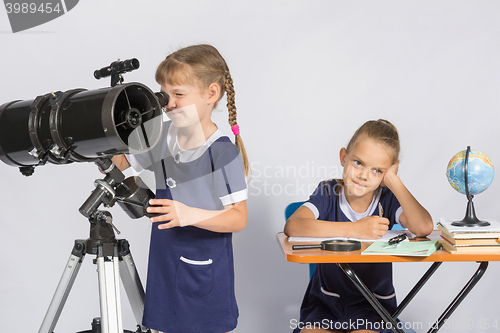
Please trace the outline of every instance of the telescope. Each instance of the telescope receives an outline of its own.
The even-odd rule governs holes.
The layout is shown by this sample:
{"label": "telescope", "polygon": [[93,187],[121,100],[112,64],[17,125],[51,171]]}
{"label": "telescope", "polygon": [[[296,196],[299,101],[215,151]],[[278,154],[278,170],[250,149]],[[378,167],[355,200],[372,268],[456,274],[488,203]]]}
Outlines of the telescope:
{"label": "telescope", "polygon": [[80,333],[134,333],[122,328],[119,280],[121,277],[137,323],[136,333],[150,333],[148,329],[142,326],[142,314],[144,307],[144,291],[132,258],[128,240],[115,238],[115,232],[120,233],[112,223],[112,216],[108,211],[100,210],[99,206],[111,207],[117,202],[131,218],[136,219],[145,216],[157,216],[146,212],[150,200],[154,195],[138,176],[126,178],[112,161],[110,157],[120,154],[150,153],[161,137],[163,121],[162,113],[164,106],[168,104],[168,96],[165,92],[154,93],[146,86],[140,83],[124,83],[122,74],[139,68],[139,62],[136,58],[123,61],[116,61],[94,72],[95,79],[111,76],[111,87],[94,90],[76,89],[46,93],[30,100],[14,101],[0,105],[0,161],[20,168],[21,173],[26,176],[32,175],[36,167],[49,163],[58,165],[79,162],[94,162],[105,176],[94,182],[95,188],[78,211],[90,221],[90,237],[85,240],[76,240],[69,259],[38,333],[52,333],[56,325],[84,258],[88,254],[95,255],[98,273],[101,316],[92,320],[92,330]]}
{"label": "telescope", "polygon": [[154,93],[145,85],[138,83],[122,84],[123,78],[121,74],[139,67],[138,59],[132,59],[121,62],[115,61],[109,66],[95,71],[95,77],[112,76],[112,86],[96,90],[74,89],[63,92],[57,91],[38,96],[31,100],[9,102],[0,106],[0,160],[9,165],[19,167],[22,174],[28,176],[33,174],[35,167],[48,163],[63,164],[74,162],[91,162],[97,159],[125,153],[132,154],[147,152],[159,141],[162,128],[162,107],[168,103],[168,95],[162,92]]}

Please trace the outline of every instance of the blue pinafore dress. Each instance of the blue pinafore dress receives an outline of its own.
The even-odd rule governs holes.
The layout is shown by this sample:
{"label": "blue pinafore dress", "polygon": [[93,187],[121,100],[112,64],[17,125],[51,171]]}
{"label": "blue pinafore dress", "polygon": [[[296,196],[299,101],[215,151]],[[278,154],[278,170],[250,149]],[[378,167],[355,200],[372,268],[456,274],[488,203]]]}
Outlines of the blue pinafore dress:
{"label": "blue pinafore dress", "polygon": [[[335,330],[360,330],[365,329],[377,331],[384,331],[382,319],[343,271],[335,264],[317,264],[309,282],[300,310],[300,319],[293,333],[299,333],[303,327],[317,327]],[[399,217],[402,212],[401,206],[392,192],[387,188],[381,188],[375,192],[370,206],[366,212],[359,214],[354,212],[349,205],[342,189],[335,180],[321,182],[309,199],[303,204],[313,212],[316,219],[335,222],[354,222],[365,216],[378,215],[378,203],[380,202],[383,208],[383,216],[389,219],[391,229],[394,223],[399,223]],[[395,291],[392,280],[392,263],[352,263],[351,267],[389,313],[393,312],[397,307]]]}
{"label": "blue pinafore dress", "polygon": [[[190,226],[161,230],[157,228],[158,222],[152,225],[143,325],[149,328],[170,333],[219,333],[233,330],[237,326],[238,310],[234,290],[234,275],[232,241],[232,233],[218,233]],[[169,122],[163,132],[168,134],[164,141],[168,144],[152,153],[164,157],[157,162],[151,154],[130,158],[133,164],[149,165],[148,160],[154,159],[152,164],[148,169],[154,170],[157,184],[156,198],[177,200],[191,207],[214,210],[221,210],[224,206],[246,200],[247,190],[241,157],[237,147],[217,130],[211,137],[206,144],[195,151],[183,151],[176,143],[176,128]]]}

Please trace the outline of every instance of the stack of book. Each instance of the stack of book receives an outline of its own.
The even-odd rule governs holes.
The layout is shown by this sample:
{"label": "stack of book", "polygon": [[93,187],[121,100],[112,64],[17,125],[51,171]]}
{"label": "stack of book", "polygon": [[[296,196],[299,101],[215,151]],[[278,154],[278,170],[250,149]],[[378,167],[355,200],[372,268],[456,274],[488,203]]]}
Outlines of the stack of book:
{"label": "stack of book", "polygon": [[475,227],[467,227],[453,226],[451,221],[446,219],[442,219],[438,222],[437,227],[441,232],[441,238],[440,242],[445,250],[453,254],[480,254],[496,253],[500,254],[500,224],[498,221],[490,220],[485,220],[491,223],[489,226]]}

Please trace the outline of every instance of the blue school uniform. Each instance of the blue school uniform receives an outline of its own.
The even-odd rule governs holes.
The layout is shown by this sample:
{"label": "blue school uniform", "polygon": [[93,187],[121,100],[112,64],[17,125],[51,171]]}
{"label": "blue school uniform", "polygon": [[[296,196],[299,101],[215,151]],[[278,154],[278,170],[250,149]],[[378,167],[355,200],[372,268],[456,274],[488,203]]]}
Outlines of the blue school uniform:
{"label": "blue school uniform", "polygon": [[[309,283],[301,306],[300,317],[300,327],[314,326],[332,329],[367,329],[376,330],[382,319],[341,269],[335,264],[317,264]],[[353,211],[349,205],[343,192],[343,188],[339,187],[336,180],[323,181],[304,204],[314,213],[316,219],[330,221],[345,222],[349,221],[353,222],[370,215],[378,215],[378,203],[380,202],[383,208],[383,216],[389,219],[391,228],[395,223],[399,223],[399,217],[402,212],[401,206],[392,192],[387,188],[381,188],[374,192],[372,203],[366,212],[359,214]],[[391,313],[397,308],[396,299],[392,279],[392,263],[380,263],[370,264],[348,264],[372,292],[382,305]],[[301,332],[299,326],[293,333]]]}
{"label": "blue school uniform", "polygon": [[[232,233],[218,233],[190,226],[159,230],[156,223],[152,226],[143,326],[170,333],[219,333],[233,330],[237,325],[238,311],[234,291],[234,275],[232,241]],[[173,199],[189,206],[210,210],[221,210],[224,206],[240,202],[247,199],[247,189],[241,156],[237,147],[218,130],[211,136],[203,146],[195,150],[186,151],[179,147],[176,139],[178,129],[170,122],[166,122],[164,128],[161,141],[150,153],[128,156],[131,165],[137,170],[144,168],[154,171],[157,185],[156,198]]]}

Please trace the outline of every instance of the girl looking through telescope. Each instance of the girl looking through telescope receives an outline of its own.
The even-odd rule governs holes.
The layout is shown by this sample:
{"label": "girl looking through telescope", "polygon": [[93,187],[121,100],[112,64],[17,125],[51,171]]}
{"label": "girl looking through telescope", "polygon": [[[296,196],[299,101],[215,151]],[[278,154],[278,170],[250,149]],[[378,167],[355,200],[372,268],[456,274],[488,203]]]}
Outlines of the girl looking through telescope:
{"label": "girl looking through telescope", "polygon": [[[237,124],[233,82],[227,64],[215,47],[208,45],[194,45],[179,50],[169,55],[157,68],[156,80],[161,86],[161,90],[169,95],[169,102],[164,109],[170,121],[165,123],[159,143],[148,153],[132,155],[120,155],[113,157],[113,161],[121,171],[131,166],[136,171],[147,169],[154,172],[156,181],[156,199],[151,199],[148,213],[158,213],[150,219],[154,224],[152,229],[143,325],[154,330],[165,332],[194,332],[221,333],[233,330],[237,326],[238,311],[234,291],[234,276],[232,242],[232,233],[245,229],[247,218],[246,200],[248,196],[245,176],[248,172],[248,162]],[[217,127],[211,120],[211,113],[226,92],[230,126],[235,136],[235,145]]]}

